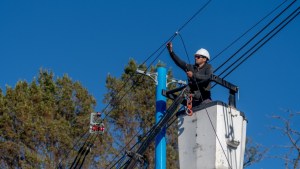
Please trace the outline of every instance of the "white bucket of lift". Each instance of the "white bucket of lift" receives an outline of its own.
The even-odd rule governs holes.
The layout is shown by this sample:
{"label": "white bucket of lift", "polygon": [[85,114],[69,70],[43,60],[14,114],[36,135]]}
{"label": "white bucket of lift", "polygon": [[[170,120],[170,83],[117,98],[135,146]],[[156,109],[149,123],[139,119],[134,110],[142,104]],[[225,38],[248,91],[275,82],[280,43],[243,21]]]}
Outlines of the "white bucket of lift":
{"label": "white bucket of lift", "polygon": [[243,113],[234,108],[230,107],[220,101],[216,101],[205,105],[194,108],[194,112],[192,116],[188,116],[184,114],[179,116],[178,121],[178,130],[179,158],[180,168],[185,169],[242,169],[244,157],[246,137],[246,129],[247,121]]}

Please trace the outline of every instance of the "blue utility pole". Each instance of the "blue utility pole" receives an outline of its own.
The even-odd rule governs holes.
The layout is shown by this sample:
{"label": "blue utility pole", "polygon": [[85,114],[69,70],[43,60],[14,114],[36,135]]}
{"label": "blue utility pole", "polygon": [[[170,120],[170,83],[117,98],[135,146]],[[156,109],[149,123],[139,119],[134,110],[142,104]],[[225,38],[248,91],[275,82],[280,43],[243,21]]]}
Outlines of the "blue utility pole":
{"label": "blue utility pole", "polygon": [[[156,117],[156,122],[157,124],[164,115],[166,110],[166,96],[165,98],[162,94],[162,90],[166,90],[167,83],[167,79],[166,68],[162,67],[158,67],[157,70],[157,77],[156,96],[156,112],[155,119]],[[155,169],[166,169],[166,140],[165,136],[166,132],[166,128],[164,128],[161,132],[156,138],[155,145]]]}
{"label": "blue utility pole", "polygon": [[[169,83],[167,83],[167,69],[164,67],[158,67],[157,69],[157,73],[153,74],[145,72],[141,70],[137,70],[137,73],[142,74],[148,76],[153,80],[155,81],[156,85],[156,112],[155,116],[156,122],[157,124],[165,114],[166,108],[166,97],[162,95],[162,90],[166,90],[168,84],[173,83],[181,84],[185,86],[186,82],[181,80],[172,79],[171,78]],[[166,128],[164,128],[156,138],[155,145],[155,169],[166,169],[166,140],[165,136],[166,132]]]}

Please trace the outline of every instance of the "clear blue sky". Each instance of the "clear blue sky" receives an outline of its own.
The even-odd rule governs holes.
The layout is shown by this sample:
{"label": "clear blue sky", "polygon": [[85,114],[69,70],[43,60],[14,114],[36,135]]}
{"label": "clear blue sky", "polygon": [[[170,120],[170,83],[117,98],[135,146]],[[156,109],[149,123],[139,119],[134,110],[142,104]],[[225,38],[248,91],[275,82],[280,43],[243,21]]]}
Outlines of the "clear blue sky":
{"label": "clear blue sky", "polygon": [[[0,56],[1,60],[0,73],[0,88],[4,90],[6,85],[13,86],[20,80],[31,81],[41,68],[51,69],[58,77],[66,73],[75,81],[80,81],[96,99],[98,104],[96,108],[100,110],[104,107],[102,103],[103,95],[106,91],[105,86],[105,80],[108,73],[119,77],[131,57],[141,63],[182,26],[206,1],[187,0],[183,1],[158,0],[146,1],[133,0],[129,1],[112,1],[92,0],[88,1],[68,0],[37,0],[31,1],[1,0],[0,5]],[[280,139],[282,135],[269,129],[269,126],[276,124],[269,116],[273,114],[282,114],[284,110],[289,109],[296,112],[300,110],[299,70],[300,56],[300,22],[299,16],[236,70],[225,79],[239,86],[240,92],[237,104],[238,109],[244,112],[249,122],[247,134],[257,142],[269,147],[280,144],[284,145],[288,143],[286,139]],[[212,58],[283,1],[275,0],[259,0],[245,1],[233,0],[231,1],[213,1],[193,20],[180,32],[186,45],[190,59],[193,63],[193,53],[201,47],[208,49]],[[216,67],[248,40],[267,23],[264,22],[211,63]],[[267,159],[248,168],[252,169],[283,168],[283,162],[276,159]],[[165,51],[159,58],[164,63],[173,71],[176,78],[186,80],[185,74],[178,69]],[[179,37],[175,37],[174,42],[174,49],[184,60],[188,61]],[[227,101],[227,91],[217,87],[213,89],[213,99]],[[300,5],[298,1],[289,12]],[[295,127],[300,129],[299,122]],[[271,153],[278,152],[272,149]],[[271,21],[269,17],[266,21]],[[152,60],[147,63],[149,65]]]}

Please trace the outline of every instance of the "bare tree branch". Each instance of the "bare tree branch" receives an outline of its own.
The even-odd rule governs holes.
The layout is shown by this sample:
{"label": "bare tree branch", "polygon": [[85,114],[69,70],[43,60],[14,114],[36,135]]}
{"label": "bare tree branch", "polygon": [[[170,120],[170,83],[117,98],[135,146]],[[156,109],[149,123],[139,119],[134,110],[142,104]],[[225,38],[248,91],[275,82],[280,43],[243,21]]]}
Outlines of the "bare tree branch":
{"label": "bare tree branch", "polygon": [[285,168],[289,168],[289,166],[291,166],[295,169],[299,169],[300,153],[300,147],[299,143],[300,137],[300,132],[294,129],[293,130],[292,122],[295,121],[295,118],[300,115],[300,113],[293,113],[292,111],[288,110],[285,112],[288,113],[286,116],[282,115],[283,116],[276,115],[270,116],[273,118],[281,121],[283,125],[283,127],[275,126],[271,127],[271,129],[277,130],[284,134],[287,138],[289,141],[290,145],[282,146],[277,146],[275,147],[287,149],[289,150],[283,155],[281,155],[270,157],[272,158],[276,158],[284,160]]}

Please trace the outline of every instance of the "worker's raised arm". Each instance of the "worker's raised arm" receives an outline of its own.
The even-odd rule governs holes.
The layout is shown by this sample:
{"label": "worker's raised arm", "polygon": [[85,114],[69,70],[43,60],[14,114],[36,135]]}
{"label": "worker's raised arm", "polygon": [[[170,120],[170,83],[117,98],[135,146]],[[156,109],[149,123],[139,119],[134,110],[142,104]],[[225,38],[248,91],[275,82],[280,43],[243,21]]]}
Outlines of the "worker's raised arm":
{"label": "worker's raised arm", "polygon": [[172,42],[168,42],[167,44],[167,48],[172,59],[178,67],[179,67],[185,71],[187,71],[187,63],[182,60],[174,53],[173,49]]}

